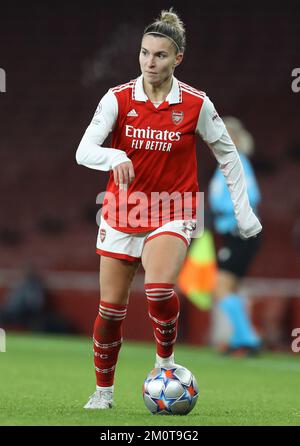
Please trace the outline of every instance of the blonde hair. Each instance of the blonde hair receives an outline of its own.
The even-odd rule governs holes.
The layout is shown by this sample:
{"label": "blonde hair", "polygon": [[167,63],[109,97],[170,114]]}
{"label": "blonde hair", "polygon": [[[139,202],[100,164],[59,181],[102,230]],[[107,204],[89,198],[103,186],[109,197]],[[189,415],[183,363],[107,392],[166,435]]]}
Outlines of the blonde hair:
{"label": "blonde hair", "polygon": [[175,47],[177,53],[180,52],[184,52],[186,44],[185,32],[185,28],[184,24],[178,15],[174,10],[172,6],[169,10],[162,10],[159,17],[152,23],[146,27],[144,31],[144,35],[149,34],[165,37],[172,41]]}
{"label": "blonde hair", "polygon": [[223,117],[223,121],[229,133],[232,133],[232,137],[236,140],[236,145],[238,150],[242,153],[247,156],[251,156],[254,152],[254,140],[252,136],[246,129],[240,120],[236,118],[231,116],[226,116],[228,117]]}

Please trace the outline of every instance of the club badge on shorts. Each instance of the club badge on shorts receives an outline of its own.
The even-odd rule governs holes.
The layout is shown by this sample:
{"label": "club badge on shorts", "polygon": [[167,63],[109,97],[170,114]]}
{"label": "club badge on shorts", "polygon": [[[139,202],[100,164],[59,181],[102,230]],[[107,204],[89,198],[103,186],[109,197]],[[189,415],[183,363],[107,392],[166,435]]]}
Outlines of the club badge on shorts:
{"label": "club badge on shorts", "polygon": [[100,238],[101,242],[104,242],[106,235],[106,230],[104,229],[100,229]]}
{"label": "club badge on shorts", "polygon": [[172,111],[172,120],[175,125],[179,125],[182,122],[184,118],[184,112],[182,111],[174,111],[176,110]]}
{"label": "club badge on shorts", "polygon": [[194,231],[196,228],[196,223],[190,220],[188,221],[183,221],[183,231],[185,234],[189,234],[189,233]]}

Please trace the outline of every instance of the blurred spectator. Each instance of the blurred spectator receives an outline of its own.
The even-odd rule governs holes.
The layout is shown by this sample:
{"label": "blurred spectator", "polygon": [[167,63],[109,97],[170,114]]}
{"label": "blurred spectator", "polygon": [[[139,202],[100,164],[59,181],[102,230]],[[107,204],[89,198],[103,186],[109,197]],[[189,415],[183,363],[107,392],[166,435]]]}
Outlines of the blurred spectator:
{"label": "blurred spectator", "polygon": [[35,319],[40,317],[44,312],[46,301],[46,294],[44,285],[40,277],[34,269],[30,266],[25,270],[24,275],[20,282],[15,283],[9,291],[3,304],[0,308],[0,326],[4,326],[7,324],[19,324],[30,329]]}
{"label": "blurred spectator", "polygon": [[67,333],[74,333],[74,330],[70,323],[51,310],[48,299],[46,287],[43,280],[32,265],[26,267],[22,279],[18,282],[13,284],[0,308],[0,327],[6,328],[8,326],[21,328],[36,332]]}
{"label": "blurred spectator", "polygon": [[[242,239],[239,233],[230,194],[224,177],[218,167],[209,184],[209,203],[212,216],[214,230],[222,238],[222,245],[217,254],[218,271],[214,296],[217,302],[218,308],[228,319],[231,325],[232,333],[225,351],[230,354],[243,354],[248,355],[256,353],[260,346],[261,342],[252,325],[242,297],[238,291],[240,280],[247,272],[260,244],[260,235],[247,239]],[[238,119],[231,117],[225,117],[224,122],[230,135],[238,150],[245,173],[250,204],[256,215],[258,205],[260,201],[260,191],[250,162],[248,157],[252,155],[254,148],[253,138]]]}

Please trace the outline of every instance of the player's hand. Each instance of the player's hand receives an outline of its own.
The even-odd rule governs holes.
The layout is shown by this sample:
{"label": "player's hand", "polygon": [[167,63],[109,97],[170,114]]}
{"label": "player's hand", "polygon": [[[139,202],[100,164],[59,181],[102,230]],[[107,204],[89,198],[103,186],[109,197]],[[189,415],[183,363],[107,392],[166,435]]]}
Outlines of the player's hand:
{"label": "player's hand", "polygon": [[246,222],[245,223],[247,224],[239,224],[239,231],[242,238],[246,239],[248,238],[257,236],[257,234],[261,232],[262,228],[262,226],[260,222],[253,212],[252,212]]}
{"label": "player's hand", "polygon": [[119,189],[123,190],[127,190],[129,186],[133,181],[135,179],[135,175],[133,165],[131,161],[127,161],[129,162],[124,162],[119,164],[113,168],[114,181],[117,186],[119,186]]}

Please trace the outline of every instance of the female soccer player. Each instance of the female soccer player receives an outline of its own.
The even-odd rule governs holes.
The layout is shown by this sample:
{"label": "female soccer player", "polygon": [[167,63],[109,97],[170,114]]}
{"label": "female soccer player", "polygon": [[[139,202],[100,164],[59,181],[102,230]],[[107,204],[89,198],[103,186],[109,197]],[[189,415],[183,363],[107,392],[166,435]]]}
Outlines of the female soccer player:
{"label": "female soccer player", "polygon": [[[213,219],[214,229],[222,238],[222,245],[217,254],[217,259],[219,271],[214,295],[220,309],[228,318],[232,327],[232,334],[229,341],[228,346],[224,352],[230,355],[253,356],[258,352],[261,342],[252,325],[242,298],[239,291],[240,280],[245,276],[260,245],[260,237],[253,237],[246,240],[240,237],[231,198],[224,177],[217,167],[209,186],[209,201]],[[261,198],[259,188],[249,158],[253,154],[254,146],[252,137],[244,127],[240,120],[234,117],[225,117],[223,121],[238,150],[245,174],[248,195],[251,207],[256,211]]]}
{"label": "female soccer player", "polygon": [[[155,366],[172,366],[174,362],[173,346],[176,340],[179,311],[179,301],[174,289],[177,276],[183,263],[195,224],[197,182],[196,133],[200,135],[209,146],[219,163],[229,186],[241,234],[245,237],[251,237],[261,231],[261,226],[249,204],[243,171],[237,151],[212,103],[205,93],[178,81],[174,76],[174,70],[182,61],[185,48],[185,32],[183,23],[172,9],[168,11],[162,11],[158,19],[144,29],[139,58],[141,74],[137,79],[110,89],[101,100],[95,114],[82,139],[76,153],[77,162],[90,168],[111,172],[106,192],[97,241],[97,251],[100,255],[100,304],[93,335],[96,378],[96,390],[84,407],[88,409],[106,409],[112,407],[115,369],[122,340],[122,326],[125,319],[131,283],[141,262],[145,271],[145,291],[157,349]],[[171,206],[169,214],[153,199],[154,193],[182,195],[189,192],[193,194],[188,218],[182,218],[175,205]],[[102,147],[103,142],[112,131],[112,147]]]}

